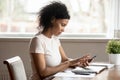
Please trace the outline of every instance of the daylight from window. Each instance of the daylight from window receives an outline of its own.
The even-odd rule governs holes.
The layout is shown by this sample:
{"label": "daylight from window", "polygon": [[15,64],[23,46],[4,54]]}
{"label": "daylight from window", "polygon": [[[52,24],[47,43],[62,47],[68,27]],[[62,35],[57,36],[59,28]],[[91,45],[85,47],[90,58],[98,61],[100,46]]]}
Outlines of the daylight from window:
{"label": "daylight from window", "polygon": [[[65,27],[65,31],[63,34],[99,34],[106,34],[108,28],[108,24],[107,17],[108,17],[107,12],[109,0],[60,0],[67,5],[71,18],[66,28]],[[49,3],[49,1],[53,1],[51,0],[0,0],[0,34],[32,34],[37,32],[37,25],[38,27],[37,20],[37,14],[40,9],[40,8]]]}

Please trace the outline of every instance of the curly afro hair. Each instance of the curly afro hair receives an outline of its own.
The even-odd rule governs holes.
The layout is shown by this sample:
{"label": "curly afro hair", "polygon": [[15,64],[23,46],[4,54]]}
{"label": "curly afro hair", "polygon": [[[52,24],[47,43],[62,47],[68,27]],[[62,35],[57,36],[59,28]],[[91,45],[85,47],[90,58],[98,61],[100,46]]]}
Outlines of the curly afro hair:
{"label": "curly afro hair", "polygon": [[51,21],[53,18],[58,19],[70,19],[70,16],[68,11],[66,5],[61,2],[58,2],[54,1],[44,7],[40,10],[38,18],[39,22],[39,27],[42,26],[45,30],[45,28],[48,29],[50,27],[51,23]]}

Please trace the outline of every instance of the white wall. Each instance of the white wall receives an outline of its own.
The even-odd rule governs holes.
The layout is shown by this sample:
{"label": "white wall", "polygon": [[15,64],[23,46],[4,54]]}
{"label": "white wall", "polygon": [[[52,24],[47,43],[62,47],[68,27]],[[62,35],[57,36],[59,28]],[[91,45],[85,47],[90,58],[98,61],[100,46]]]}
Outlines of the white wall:
{"label": "white wall", "polygon": [[[97,56],[95,60],[94,61],[106,62],[108,61],[108,57],[106,53],[105,52],[105,47],[108,40],[104,39],[61,39],[61,42],[64,49],[67,55],[72,58],[80,57],[81,56],[89,53],[89,54],[93,56],[94,55],[96,55]],[[29,38],[27,39],[20,39],[22,38],[14,39],[8,39],[10,38],[6,39],[2,38],[0,40],[0,72],[3,72],[2,75],[6,74],[7,69],[5,65],[2,63],[4,59],[10,58],[14,56],[20,56],[24,62],[25,69],[28,75],[29,77],[31,73],[30,58],[29,54],[29,50],[28,48],[30,39]],[[2,78],[0,78],[0,80],[2,80]]]}

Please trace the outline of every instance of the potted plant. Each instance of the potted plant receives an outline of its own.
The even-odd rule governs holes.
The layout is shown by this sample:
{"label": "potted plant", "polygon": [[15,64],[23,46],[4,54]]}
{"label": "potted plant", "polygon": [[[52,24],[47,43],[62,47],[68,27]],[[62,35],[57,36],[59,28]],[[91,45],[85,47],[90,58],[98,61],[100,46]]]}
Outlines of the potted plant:
{"label": "potted plant", "polygon": [[120,40],[109,40],[106,47],[106,51],[109,55],[109,59],[110,63],[112,63],[116,65],[120,65]]}

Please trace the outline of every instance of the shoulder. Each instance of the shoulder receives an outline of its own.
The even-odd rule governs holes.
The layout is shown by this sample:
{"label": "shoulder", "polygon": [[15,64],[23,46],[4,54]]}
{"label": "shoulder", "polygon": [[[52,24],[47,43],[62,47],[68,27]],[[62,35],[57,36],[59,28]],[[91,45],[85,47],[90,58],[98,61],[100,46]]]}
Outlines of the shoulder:
{"label": "shoulder", "polygon": [[31,43],[38,44],[39,43],[43,43],[44,41],[44,37],[41,36],[43,35],[36,35],[38,36],[34,36],[31,40]]}
{"label": "shoulder", "polygon": [[41,41],[44,40],[44,36],[43,38],[42,34],[35,36],[31,39],[36,41],[37,40]]}

